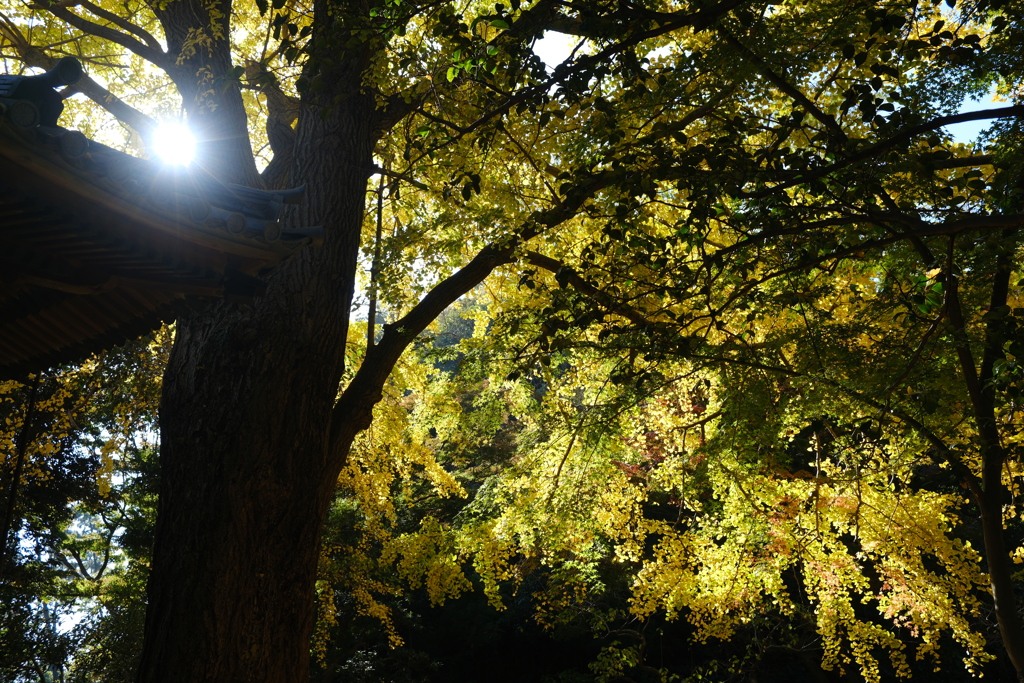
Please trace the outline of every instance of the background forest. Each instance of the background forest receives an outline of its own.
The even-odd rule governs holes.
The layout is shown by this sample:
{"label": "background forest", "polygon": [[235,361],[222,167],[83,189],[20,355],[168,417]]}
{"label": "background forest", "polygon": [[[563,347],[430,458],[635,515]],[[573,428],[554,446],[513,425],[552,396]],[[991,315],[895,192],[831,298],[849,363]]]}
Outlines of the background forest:
{"label": "background forest", "polygon": [[[11,74],[75,54],[90,76],[67,90],[63,126],[143,156],[161,120],[185,119],[200,137],[198,164],[266,189],[309,184],[312,201],[294,221],[325,226],[326,242],[265,277],[271,288],[256,303],[210,302],[204,312],[92,359],[0,383],[0,510],[5,544],[0,562],[0,679],[12,681],[142,681],[189,645],[152,627],[193,566],[223,566],[235,556],[274,598],[239,617],[239,632],[266,621],[263,644],[295,637],[312,681],[874,681],[899,679],[1020,681],[1024,668],[1022,469],[1024,144],[1024,7],[1015,0],[554,1],[162,2],[114,0],[0,4],[0,52]],[[277,680],[262,648],[227,641],[194,651],[209,680]],[[263,502],[323,497],[301,534],[233,525]],[[533,50],[546,32],[571,40],[563,62],[546,65]],[[307,589],[273,567],[311,557]],[[973,120],[988,126],[974,142],[955,141],[951,125]],[[218,479],[225,469],[262,483],[241,494]],[[185,429],[206,412],[219,441]],[[221,598],[198,594],[193,613]],[[200,680],[200,674],[167,673],[167,680]],[[957,113],[974,98],[983,110]]]}

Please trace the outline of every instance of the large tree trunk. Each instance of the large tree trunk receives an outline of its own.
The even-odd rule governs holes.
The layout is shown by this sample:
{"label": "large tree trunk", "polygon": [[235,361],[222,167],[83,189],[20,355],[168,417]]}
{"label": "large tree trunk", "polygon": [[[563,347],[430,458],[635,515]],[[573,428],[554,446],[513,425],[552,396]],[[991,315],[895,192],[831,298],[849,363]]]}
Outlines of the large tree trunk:
{"label": "large tree trunk", "polygon": [[303,681],[307,679],[320,531],[345,453],[329,443],[331,414],[343,368],[343,357],[363,215],[366,184],[374,143],[372,99],[351,91],[339,101],[332,97],[347,83],[358,84],[358,68],[352,68],[317,98],[334,104],[323,116],[316,101],[307,102],[300,118],[293,178],[308,185],[305,201],[287,220],[296,225],[323,225],[326,244],[295,257],[269,279],[268,293],[250,306],[225,303],[178,321],[176,341],[165,376],[162,409],[161,490],[145,640],[138,681],[180,683],[195,681]]}

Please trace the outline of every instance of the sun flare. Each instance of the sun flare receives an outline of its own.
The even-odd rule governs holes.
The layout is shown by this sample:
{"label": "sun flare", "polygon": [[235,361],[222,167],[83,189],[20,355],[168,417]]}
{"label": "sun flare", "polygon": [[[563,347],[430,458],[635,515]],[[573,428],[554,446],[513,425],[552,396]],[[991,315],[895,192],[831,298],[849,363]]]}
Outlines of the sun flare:
{"label": "sun flare", "polygon": [[187,127],[181,123],[163,123],[158,127],[154,136],[154,152],[161,161],[168,164],[188,166],[192,161],[195,153],[195,139]]}

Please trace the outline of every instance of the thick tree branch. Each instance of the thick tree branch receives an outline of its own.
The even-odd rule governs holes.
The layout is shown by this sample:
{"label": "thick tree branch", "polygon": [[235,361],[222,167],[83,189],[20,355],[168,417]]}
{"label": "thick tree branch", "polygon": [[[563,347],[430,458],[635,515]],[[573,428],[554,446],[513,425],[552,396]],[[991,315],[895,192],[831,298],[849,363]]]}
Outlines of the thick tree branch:
{"label": "thick tree branch", "polygon": [[622,171],[608,171],[591,177],[575,186],[560,203],[547,210],[534,212],[507,241],[486,246],[466,265],[436,285],[405,316],[393,323],[384,325],[381,338],[366,354],[357,372],[334,406],[330,431],[330,469],[339,471],[344,466],[353,438],[371,423],[373,407],[381,400],[383,388],[392,370],[404,351],[421,332],[449,306],[484,280],[497,267],[515,261],[520,245],[551,228],[573,217],[588,199],[622,177]]}
{"label": "thick tree branch", "polygon": [[1004,336],[1000,330],[1004,325],[1003,318],[998,316],[999,312],[1007,306],[1009,294],[1009,284],[1013,267],[1011,256],[1015,242],[1015,230],[1011,228],[1003,231],[998,245],[999,253],[996,258],[996,267],[992,282],[992,288],[988,310],[991,317],[985,322],[985,345],[979,370],[979,378],[984,388],[983,395],[985,402],[984,408],[987,419],[991,420],[993,431],[995,426],[995,404],[994,389],[992,385],[994,365],[997,360],[1005,358],[1003,348]]}
{"label": "thick tree branch", "polygon": [[272,160],[260,175],[264,187],[268,189],[282,189],[289,184],[289,175],[294,157],[296,138],[296,132],[293,126],[299,115],[299,100],[286,94],[281,88],[276,78],[261,63],[250,61],[245,68],[245,75],[250,87],[264,94],[268,113],[266,124],[266,130],[273,156]]}
{"label": "thick tree branch", "polygon": [[[971,348],[959,294],[959,277],[953,272],[948,272],[946,279],[946,287],[948,288],[949,318],[953,328],[953,339],[961,369],[972,406],[975,411],[983,404],[982,387],[978,375],[974,357]],[[952,251],[953,243],[951,238],[950,243],[950,251]]]}
{"label": "thick tree branch", "polygon": [[160,43],[154,36],[144,29],[122,17],[106,10],[94,4],[88,0],[73,0],[68,4],[60,3],[65,7],[69,7],[77,5],[85,8],[95,15],[113,24],[143,40],[148,46],[155,50],[162,52],[163,49]]}
{"label": "thick tree branch", "polygon": [[[1024,626],[1016,607],[1015,583],[1005,536],[1003,506],[1006,499],[1006,488],[1002,481],[1003,467],[1007,454],[1000,441],[995,409],[995,388],[992,381],[995,360],[1003,357],[1003,322],[997,313],[1007,305],[1012,267],[1012,257],[1015,247],[1015,230],[1005,230],[999,245],[989,304],[990,317],[985,322],[984,343],[976,390],[972,395],[982,462],[982,488],[985,494],[978,499],[981,516],[991,589],[994,600],[997,620],[1005,649],[1019,675],[1024,671]],[[959,322],[958,351],[968,343],[962,317]]]}
{"label": "thick tree branch", "polygon": [[[946,281],[949,318],[953,328],[953,337],[958,359],[973,409],[981,443],[982,467],[981,481],[967,481],[981,515],[985,554],[989,567],[990,584],[997,620],[1005,648],[1017,672],[1024,670],[1024,630],[1016,610],[1013,580],[1003,529],[1002,500],[1004,489],[1001,480],[1003,458],[988,391],[979,377],[972,352],[959,296],[958,278],[950,267]],[[1001,295],[1000,269],[993,287],[992,302],[1005,302]],[[953,240],[950,239],[948,259],[952,260]]]}
{"label": "thick tree branch", "polygon": [[125,102],[97,83],[89,75],[85,75],[71,88],[84,94],[91,100],[103,108],[119,121],[136,131],[142,137],[144,141],[149,142],[158,125],[155,120]]}
{"label": "thick tree branch", "polygon": [[333,469],[343,467],[352,441],[358,433],[371,424],[373,407],[381,400],[383,388],[394,366],[413,339],[450,305],[481,282],[496,268],[513,260],[516,247],[522,239],[528,239],[532,230],[526,229],[520,237],[515,237],[506,245],[487,245],[469,263],[434,287],[406,316],[394,323],[383,326],[383,333],[379,342],[367,350],[365,357],[356,374],[335,405],[332,413],[330,447]]}
{"label": "thick tree branch", "polygon": [[954,158],[946,160],[925,162],[928,167],[936,169],[948,169],[992,165],[994,162],[994,155],[976,155],[968,157]]}
{"label": "thick tree branch", "polygon": [[536,21],[532,24],[535,36],[540,30],[549,31],[591,39],[616,38],[622,35],[626,26],[639,23],[654,24],[660,26],[676,22],[682,18],[690,19],[698,17],[693,25],[695,31],[705,30],[726,13],[739,6],[743,2],[724,2],[693,13],[684,11],[662,12],[651,10],[635,5],[620,5],[619,10],[610,16],[582,16],[578,18],[567,17],[559,11],[544,20]]}
{"label": "thick tree branch", "polygon": [[407,93],[395,93],[388,97],[383,107],[378,110],[374,123],[374,129],[381,137],[385,132],[390,130],[409,114],[421,107],[426,98],[426,94],[407,97]]}
{"label": "thick tree branch", "polygon": [[30,5],[31,8],[46,11],[70,25],[90,35],[107,40],[122,46],[164,70],[169,71],[174,65],[169,54],[160,49],[149,46],[131,35],[89,20],[74,13],[59,4],[42,2],[44,3]]}
{"label": "thick tree branch", "polygon": [[[914,236],[910,238],[911,243],[925,264],[931,264],[935,262],[934,254],[921,237]],[[899,215],[904,214],[897,203],[887,191],[881,190],[878,196],[889,211]],[[921,217],[915,211],[913,218],[919,221]],[[948,296],[944,300],[944,308],[948,306]]]}

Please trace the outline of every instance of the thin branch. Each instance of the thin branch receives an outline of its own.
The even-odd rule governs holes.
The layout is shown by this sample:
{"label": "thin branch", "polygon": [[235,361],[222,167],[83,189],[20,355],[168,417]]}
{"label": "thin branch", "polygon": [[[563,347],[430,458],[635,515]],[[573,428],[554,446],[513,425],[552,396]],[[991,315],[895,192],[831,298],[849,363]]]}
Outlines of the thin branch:
{"label": "thin branch", "polygon": [[555,274],[557,279],[563,280],[607,310],[623,317],[638,325],[643,326],[650,323],[646,316],[635,309],[615,301],[608,295],[586,281],[571,268],[566,266],[561,262],[534,251],[527,251],[525,257],[527,262]]}
{"label": "thin branch", "polygon": [[372,169],[372,173],[378,173],[389,178],[401,180],[421,190],[430,191],[430,187],[406,174],[387,168],[374,165]]}
{"label": "thin branch", "polygon": [[809,233],[818,228],[854,224],[862,222],[891,223],[914,226],[916,230],[892,233],[889,237],[866,241],[795,265],[765,277],[769,279],[788,273],[808,268],[833,259],[846,257],[860,251],[888,246],[903,240],[919,240],[923,237],[954,235],[973,230],[988,230],[1024,227],[1024,214],[1014,214],[983,216],[970,216],[940,223],[930,223],[905,213],[872,211],[864,215],[854,215],[817,221],[793,227],[768,230],[749,236],[745,239],[715,251],[716,257],[732,253],[776,237]]}
{"label": "thin branch", "polygon": [[550,507],[555,494],[560,484],[560,480],[563,469],[570,455],[578,437],[582,431],[586,421],[585,416],[580,419],[580,423],[572,433],[555,473],[552,485],[546,500],[546,505]]}
{"label": "thin branch", "polygon": [[381,172],[377,192],[376,221],[374,247],[370,271],[369,302],[368,306],[366,347],[368,352],[374,345],[375,341],[379,274],[381,254],[382,228],[383,220],[383,201],[385,186],[385,175]]}
{"label": "thin branch", "polygon": [[948,289],[945,293],[943,305],[941,307],[939,313],[926,331],[904,369],[901,373],[891,384],[886,391],[885,407],[889,408],[892,394],[899,386],[910,374],[920,358],[927,343],[931,336],[938,328],[941,323],[945,318],[946,310],[948,306],[949,294]]}
{"label": "thin branch", "polygon": [[734,364],[783,375],[788,377],[806,379],[827,385],[854,399],[880,411],[880,413],[895,417],[919,434],[929,442],[944,461],[948,463],[961,479],[976,496],[983,495],[978,478],[962,460],[936,435],[918,420],[901,410],[890,407],[855,390],[848,388],[836,381],[823,377],[816,376],[785,368],[747,360],[718,356],[704,356],[693,353],[690,358],[701,360]]}
{"label": "thin branch", "polygon": [[928,122],[903,129],[892,136],[830,165],[803,173],[791,179],[779,183],[765,190],[742,194],[747,198],[758,198],[767,196],[788,188],[815,180],[864,160],[868,159],[916,136],[949,125],[972,121],[1023,117],[1024,113],[1024,104],[1015,106],[984,110],[934,118]]}
{"label": "thin branch", "polygon": [[[794,265],[771,273],[753,282],[759,285],[781,276],[791,273],[817,267],[826,262],[846,258],[859,253],[888,246],[906,240],[913,242],[915,238],[944,235],[956,235],[974,229],[991,229],[1024,226],[1024,213],[1005,216],[979,216],[949,222],[902,233],[892,233],[889,237],[870,240],[842,249],[799,262]],[[959,327],[956,316],[959,309],[958,299],[952,298],[950,302],[950,319],[955,327]],[[918,225],[925,226],[932,225],[920,220]],[[708,258],[704,257],[705,263],[710,263]],[[965,352],[970,353],[969,348],[964,347]],[[951,274],[950,279],[955,282],[955,278]],[[974,368],[972,359],[970,366]]]}
{"label": "thin branch", "polygon": [[[738,364],[783,374],[792,377],[806,377],[833,387],[848,395],[889,415],[895,416],[927,439],[976,496],[982,493],[981,484],[967,466],[950,450],[946,444],[919,421],[902,411],[891,407],[890,402],[891,386],[887,393],[885,403],[881,402],[824,377],[811,376],[791,369],[772,366],[761,363],[723,357],[712,357],[691,356],[695,358]],[[527,260],[532,264],[557,273],[571,285],[597,302],[604,305],[608,297],[570,270],[566,272],[565,268],[560,262],[534,252],[527,252]],[[619,310],[614,311],[641,326],[651,323],[642,313],[631,308],[619,306]],[[922,340],[906,371],[912,367],[927,340],[944,317],[940,314]],[[952,292],[947,288],[946,299],[947,305]],[[906,373],[892,385],[898,384]]]}
{"label": "thin branch", "polygon": [[556,68],[550,78],[507,99],[503,103],[484,113],[467,126],[459,126],[444,119],[434,119],[439,123],[451,128],[464,135],[474,131],[492,119],[503,115],[513,107],[564,82],[581,71],[609,60],[616,55],[627,49],[650,39],[687,27],[696,32],[705,30],[722,16],[743,4],[747,0],[726,0],[716,5],[691,14],[678,14],[665,15],[671,18],[658,27],[637,33],[614,44],[594,55],[585,56],[569,65],[563,64]]}
{"label": "thin branch", "polygon": [[786,81],[781,75],[777,74],[765,60],[750,49],[737,38],[724,26],[720,26],[717,31],[725,38],[726,42],[732,46],[748,61],[752,63],[767,80],[796,102],[808,113],[824,125],[837,141],[846,141],[846,135],[842,128],[833,117],[825,113],[798,89]]}

